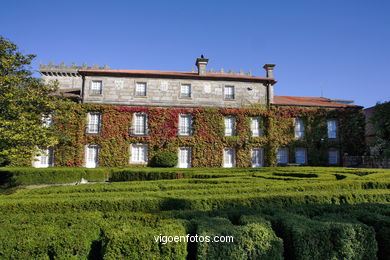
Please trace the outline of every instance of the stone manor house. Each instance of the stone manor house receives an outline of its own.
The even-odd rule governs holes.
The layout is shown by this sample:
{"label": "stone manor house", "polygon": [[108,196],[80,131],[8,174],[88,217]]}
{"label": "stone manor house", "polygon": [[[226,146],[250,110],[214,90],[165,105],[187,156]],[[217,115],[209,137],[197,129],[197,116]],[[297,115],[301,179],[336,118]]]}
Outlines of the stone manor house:
{"label": "stone manor house", "polygon": [[[345,111],[352,110],[360,111],[361,107],[352,104],[352,101],[331,99],[319,97],[274,96],[274,86],[276,82],[273,74],[274,64],[264,64],[265,76],[255,76],[249,73],[207,69],[208,59],[202,57],[196,59],[197,71],[187,72],[132,70],[119,70],[96,66],[58,65],[40,65],[39,72],[45,81],[58,80],[61,93],[83,106],[88,104],[93,107],[106,106],[117,108],[128,106],[131,119],[123,138],[124,146],[120,149],[122,161],[107,162],[110,152],[101,139],[110,127],[123,127],[104,124],[110,118],[99,109],[86,111],[82,133],[84,142],[78,152],[80,161],[78,166],[93,167],[103,166],[146,165],[150,162],[152,154],[166,147],[167,138],[154,133],[163,130],[153,125],[152,116],[148,111],[168,110],[179,111],[173,123],[176,133],[170,139],[169,149],[178,152],[178,167],[186,168],[193,167],[259,167],[280,164],[308,165],[317,160],[317,148],[321,146],[322,156],[319,160],[324,165],[340,165],[343,152],[351,152],[343,145],[347,138],[343,136],[340,120],[335,116],[325,116],[321,121],[323,134],[320,139],[314,140],[313,128],[305,118],[293,114],[299,109],[306,115],[311,111]],[[63,163],[57,164],[61,151],[54,148],[42,149],[42,154],[33,160],[33,167],[65,166],[69,164]],[[213,111],[219,115],[222,132],[211,126],[204,134],[202,125],[194,126],[198,119],[192,111],[196,111],[200,115],[206,111]],[[292,121],[291,129],[284,132],[289,141],[279,141],[272,135],[282,127],[275,126],[281,119],[270,120],[270,114],[280,114],[287,109],[291,115],[283,115],[276,118],[287,118]],[[213,140],[204,141],[207,134],[218,137],[215,141],[220,149],[207,153],[207,145],[213,146]],[[241,109],[248,111],[248,116],[242,116]],[[51,118],[47,118],[45,124],[52,125]],[[161,142],[152,138],[161,138]]]}

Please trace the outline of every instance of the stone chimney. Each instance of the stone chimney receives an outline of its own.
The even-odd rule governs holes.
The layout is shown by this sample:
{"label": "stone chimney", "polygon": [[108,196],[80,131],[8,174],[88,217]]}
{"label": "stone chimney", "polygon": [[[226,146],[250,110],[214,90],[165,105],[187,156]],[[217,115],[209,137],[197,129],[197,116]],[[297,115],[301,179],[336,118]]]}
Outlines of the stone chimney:
{"label": "stone chimney", "polygon": [[204,58],[203,54],[202,56],[201,54],[201,58],[197,58],[196,63],[195,63],[198,69],[198,75],[205,75],[206,73],[206,67],[208,63],[208,59]]}
{"label": "stone chimney", "polygon": [[266,64],[262,67],[266,70],[266,77],[270,78],[274,78],[273,71],[273,70],[275,66],[275,64]]}

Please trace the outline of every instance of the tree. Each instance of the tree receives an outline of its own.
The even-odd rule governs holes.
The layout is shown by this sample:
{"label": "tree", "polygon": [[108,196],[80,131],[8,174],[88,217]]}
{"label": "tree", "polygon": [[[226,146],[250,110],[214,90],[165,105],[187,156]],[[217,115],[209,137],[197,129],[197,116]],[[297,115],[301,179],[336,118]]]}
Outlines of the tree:
{"label": "tree", "polygon": [[33,155],[37,153],[39,147],[47,147],[55,145],[58,139],[54,127],[47,127],[43,125],[42,118],[49,115],[55,110],[58,105],[59,97],[52,94],[57,90],[56,84],[46,84],[40,79],[33,77],[30,64],[36,55],[25,55],[21,53],[16,45],[0,36],[0,165],[31,165],[31,159]]}
{"label": "tree", "polygon": [[376,131],[376,141],[374,144],[374,149],[381,155],[385,156],[390,157],[390,101],[382,103],[378,103],[374,108],[373,113],[370,119],[370,121]]}

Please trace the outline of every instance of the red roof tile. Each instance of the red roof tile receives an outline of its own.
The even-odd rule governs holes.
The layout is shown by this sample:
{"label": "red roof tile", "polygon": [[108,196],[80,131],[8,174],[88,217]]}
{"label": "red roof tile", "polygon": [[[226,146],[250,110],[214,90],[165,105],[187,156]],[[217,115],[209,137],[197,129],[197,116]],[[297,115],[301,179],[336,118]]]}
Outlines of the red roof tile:
{"label": "red roof tile", "polygon": [[96,74],[111,75],[122,75],[145,76],[155,76],[170,77],[189,78],[208,79],[231,80],[257,81],[271,81],[271,83],[276,83],[276,80],[274,78],[254,76],[244,75],[239,74],[221,73],[208,72],[206,75],[200,75],[196,72],[187,72],[165,71],[158,71],[136,70],[123,70],[101,69],[87,69],[85,70],[79,70],[78,73],[86,75]]}
{"label": "red roof tile", "polygon": [[356,105],[341,103],[334,102],[332,99],[321,97],[312,97],[290,96],[281,96],[275,95],[273,104],[278,105],[302,106],[307,106],[328,107],[362,107]]}

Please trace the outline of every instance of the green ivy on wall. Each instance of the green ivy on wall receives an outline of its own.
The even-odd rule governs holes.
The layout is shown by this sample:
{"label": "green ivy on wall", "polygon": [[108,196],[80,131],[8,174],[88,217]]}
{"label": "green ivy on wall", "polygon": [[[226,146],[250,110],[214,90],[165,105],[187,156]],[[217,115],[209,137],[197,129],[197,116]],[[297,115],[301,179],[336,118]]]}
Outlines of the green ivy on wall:
{"label": "green ivy on wall", "polygon": [[[328,148],[338,148],[341,154],[346,153],[357,155],[364,153],[365,149],[364,140],[364,116],[361,109],[353,108],[342,109],[310,108],[291,106],[272,106],[268,109],[258,108],[175,108],[135,107],[88,104],[72,104],[71,107],[57,111],[55,121],[58,130],[61,134],[61,138],[55,149],[55,166],[82,166],[84,162],[84,148],[86,144],[96,144],[100,146],[99,157],[99,167],[129,166],[130,148],[131,143],[147,143],[149,147],[149,160],[158,152],[164,150],[177,152],[178,148],[187,146],[192,148],[192,167],[221,167],[223,159],[223,148],[228,147],[236,149],[236,161],[237,167],[251,167],[251,148],[264,147],[264,158],[265,166],[276,166],[277,147],[288,147],[290,154],[289,162],[294,162],[295,147],[307,148],[308,161],[309,165],[327,165]],[[132,124],[133,114],[137,112],[146,113],[148,118],[149,136],[142,137],[129,135],[129,128]],[[102,126],[100,135],[91,135],[85,134],[88,112],[100,112],[102,116]],[[193,118],[193,135],[186,137],[178,137],[178,119],[180,114],[190,114]],[[224,116],[234,116],[236,120],[236,136],[224,137]],[[327,119],[337,119],[339,137],[335,140],[327,140]],[[305,136],[301,139],[294,139],[294,118],[299,118],[303,120],[305,127]],[[251,117],[259,117],[262,121],[261,128],[263,135],[259,137],[251,137]]]}

